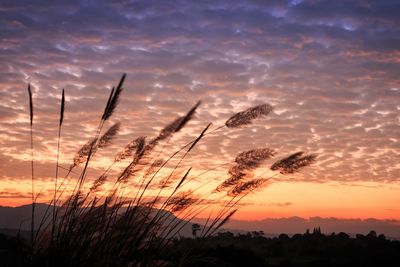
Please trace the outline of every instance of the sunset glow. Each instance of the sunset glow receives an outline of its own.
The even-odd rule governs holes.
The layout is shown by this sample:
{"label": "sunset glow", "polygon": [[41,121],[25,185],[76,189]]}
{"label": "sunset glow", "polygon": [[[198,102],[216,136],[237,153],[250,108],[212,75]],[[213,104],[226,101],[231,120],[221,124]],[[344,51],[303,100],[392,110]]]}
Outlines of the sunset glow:
{"label": "sunset glow", "polygon": [[[61,138],[60,177],[65,174],[75,154],[94,134],[112,87],[116,85],[123,73],[127,74],[119,105],[105,128],[121,121],[121,129],[109,148],[98,151],[89,168],[86,187],[109,167],[117,153],[130,141],[140,136],[154,138],[162,128],[186,113],[198,100],[202,101],[194,117],[181,131],[162,143],[154,153],[161,158],[167,158],[184,145],[196,138],[211,121],[210,131],[223,125],[234,113],[268,102],[275,110],[238,129],[224,127],[204,137],[182,163],[185,168],[193,167],[189,177],[194,181],[184,189],[191,190],[201,187],[195,194],[205,195],[229,177],[227,172],[240,152],[252,149],[269,147],[278,153],[266,161],[253,176],[271,179],[263,188],[252,193],[244,200],[234,218],[247,221],[296,216],[304,218],[317,217],[345,219],[353,218],[400,219],[400,21],[389,1],[349,1],[345,11],[340,1],[223,1],[161,1],[156,6],[140,1],[49,1],[41,6],[24,1],[5,1],[0,4],[0,78],[0,206],[16,206],[30,204],[31,195],[28,83],[32,86],[35,116],[33,129],[35,150],[34,155],[38,202],[47,202],[53,197],[61,90],[65,88],[66,100],[65,115]],[[298,151],[318,154],[316,163],[292,174],[284,175],[267,170],[272,163]],[[111,187],[116,176],[130,162],[122,161],[112,166],[107,186]],[[175,158],[167,166],[171,171],[179,161]],[[137,180],[127,184],[127,191],[137,185]],[[208,215],[208,210],[197,215],[205,219]],[[80,176],[76,173],[71,173],[72,180]]]}

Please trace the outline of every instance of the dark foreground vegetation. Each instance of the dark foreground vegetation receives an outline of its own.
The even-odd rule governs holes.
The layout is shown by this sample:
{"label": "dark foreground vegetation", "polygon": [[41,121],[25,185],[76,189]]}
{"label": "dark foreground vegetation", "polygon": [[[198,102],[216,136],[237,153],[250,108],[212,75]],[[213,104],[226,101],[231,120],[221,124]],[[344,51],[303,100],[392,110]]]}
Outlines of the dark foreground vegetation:
{"label": "dark foreground vegetation", "polygon": [[[251,124],[254,120],[267,116],[274,108],[267,103],[257,105],[227,117],[225,123],[215,126],[210,122],[204,124],[193,139],[180,145],[172,138],[195,119],[200,100],[185,115],[179,116],[156,133],[148,136],[133,136],[125,146],[116,151],[109,151],[108,166],[97,167],[93,166],[93,160],[99,159],[99,152],[107,150],[117,136],[121,126],[119,122],[111,124],[109,120],[115,112],[122,95],[126,74],[111,91],[98,125],[91,138],[78,150],[68,168],[59,159],[63,149],[64,111],[69,109],[63,89],[61,96],[59,120],[54,120],[54,126],[58,128],[57,151],[54,168],[48,170],[50,176],[54,177],[52,197],[38,223],[36,220],[39,209],[38,200],[40,193],[36,185],[35,156],[37,126],[35,114],[36,107],[34,90],[28,85],[31,165],[31,210],[29,243],[23,246],[17,246],[20,241],[3,239],[7,244],[2,253],[4,259],[2,265],[15,266],[29,262],[29,266],[141,266],[164,266],[172,260],[162,255],[171,249],[171,244],[177,237],[182,236],[182,229],[201,213],[208,213],[207,220],[198,236],[199,240],[211,236],[229,220],[236,212],[242,199],[251,193],[262,188],[276,176],[293,174],[314,163],[316,159],[316,154],[299,151],[290,155],[278,155],[280,159],[268,162],[280,152],[268,147],[250,147],[244,151],[240,151],[234,159],[224,159],[205,170],[199,167],[199,162],[192,157],[202,153],[196,146],[206,142],[209,135],[225,134]],[[228,167],[222,172],[211,172],[223,167]],[[20,262],[12,263],[15,258]],[[202,187],[208,185],[208,190]]]}
{"label": "dark foreground vegetation", "polygon": [[[298,234],[290,237],[284,233],[274,238],[265,238],[261,232],[255,232],[244,234],[236,234],[225,232],[205,238],[183,238],[177,239],[159,255],[157,266],[179,266],[183,267],[222,266],[241,266],[264,267],[273,266],[312,267],[370,266],[383,267],[400,266],[400,241],[389,240],[383,235],[378,235],[372,231],[367,235],[359,235],[351,237],[345,233],[332,234],[328,235],[321,234],[317,228],[312,233]],[[0,235],[0,266],[30,266],[29,255],[29,244],[16,238]]]}
{"label": "dark foreground vegetation", "polygon": [[361,266],[365,267],[372,266],[383,267],[400,266],[400,241],[387,240],[384,235],[378,235],[372,231],[367,235],[359,235],[352,237],[344,233],[325,235],[320,233],[319,229],[315,229],[313,233],[297,234],[291,237],[283,233],[275,238],[266,238],[259,232],[235,235],[229,232],[221,233],[215,236],[206,238],[202,240],[195,240],[188,238],[177,240],[171,250],[165,256],[171,266],[189,266],[194,267],[199,266],[267,266],[320,267]]}

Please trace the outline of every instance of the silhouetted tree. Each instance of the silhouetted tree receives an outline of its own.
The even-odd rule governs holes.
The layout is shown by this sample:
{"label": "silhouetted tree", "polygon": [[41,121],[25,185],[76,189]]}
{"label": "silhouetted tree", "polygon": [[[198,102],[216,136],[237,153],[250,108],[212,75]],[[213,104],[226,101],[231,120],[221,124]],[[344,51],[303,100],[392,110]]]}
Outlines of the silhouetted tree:
{"label": "silhouetted tree", "polygon": [[196,223],[195,223],[193,224],[192,225],[192,235],[195,237],[197,237],[197,232],[201,230],[200,225]]}

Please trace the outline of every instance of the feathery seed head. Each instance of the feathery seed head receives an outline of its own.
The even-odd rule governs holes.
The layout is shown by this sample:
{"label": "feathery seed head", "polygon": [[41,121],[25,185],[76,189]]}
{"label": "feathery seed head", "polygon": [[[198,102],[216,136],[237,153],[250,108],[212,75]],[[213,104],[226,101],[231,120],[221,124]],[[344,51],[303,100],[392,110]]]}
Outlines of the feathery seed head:
{"label": "feathery seed head", "polygon": [[250,124],[253,122],[251,121],[263,115],[267,115],[272,111],[273,107],[271,105],[267,104],[262,104],[257,106],[249,108],[247,110],[240,112],[237,113],[228,119],[225,124],[228,128],[235,128]]}
{"label": "feathery seed head", "polygon": [[28,84],[28,88],[29,100],[30,118],[30,124],[32,127],[33,123],[33,106],[32,93],[30,84]]}
{"label": "feathery seed head", "polygon": [[228,191],[228,195],[232,197],[235,197],[242,194],[247,194],[252,191],[259,188],[267,182],[269,180],[262,178],[258,178],[260,179],[255,179],[245,182],[237,184],[229,193]]}
{"label": "feathery seed head", "polygon": [[97,145],[97,148],[104,148],[108,146],[111,142],[111,140],[115,137],[118,132],[120,128],[120,123],[118,122],[113,125],[101,136]]}
{"label": "feathery seed head", "polygon": [[316,160],[317,155],[316,154],[312,154],[306,155],[303,156],[304,152],[298,152],[276,162],[272,165],[270,169],[275,171],[279,171],[282,174],[290,174],[300,170],[302,168],[310,165],[314,163]]}

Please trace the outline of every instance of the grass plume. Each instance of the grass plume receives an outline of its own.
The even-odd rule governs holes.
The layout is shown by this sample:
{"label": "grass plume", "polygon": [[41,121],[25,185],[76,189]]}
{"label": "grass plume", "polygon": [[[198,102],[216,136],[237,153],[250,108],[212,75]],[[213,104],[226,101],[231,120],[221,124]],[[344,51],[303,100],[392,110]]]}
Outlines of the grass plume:
{"label": "grass plume", "polygon": [[123,74],[120,80],[120,81],[115,89],[113,88],[111,92],[107,103],[103,114],[102,116],[102,120],[105,121],[109,119],[111,117],[115,110],[118,104],[120,96],[123,90],[123,87],[122,87],[126,77],[126,74]]}
{"label": "grass plume", "polygon": [[291,174],[298,171],[302,168],[310,165],[316,161],[317,156],[316,154],[312,154],[304,155],[304,152],[300,151],[293,154],[276,162],[271,166],[271,170],[275,171],[279,171],[282,174]]}
{"label": "grass plume", "polygon": [[228,119],[225,124],[228,128],[235,128],[244,126],[252,123],[253,120],[262,116],[267,115],[271,112],[273,108],[272,107],[271,105],[265,103],[254,107],[249,108],[245,111],[239,112]]}

